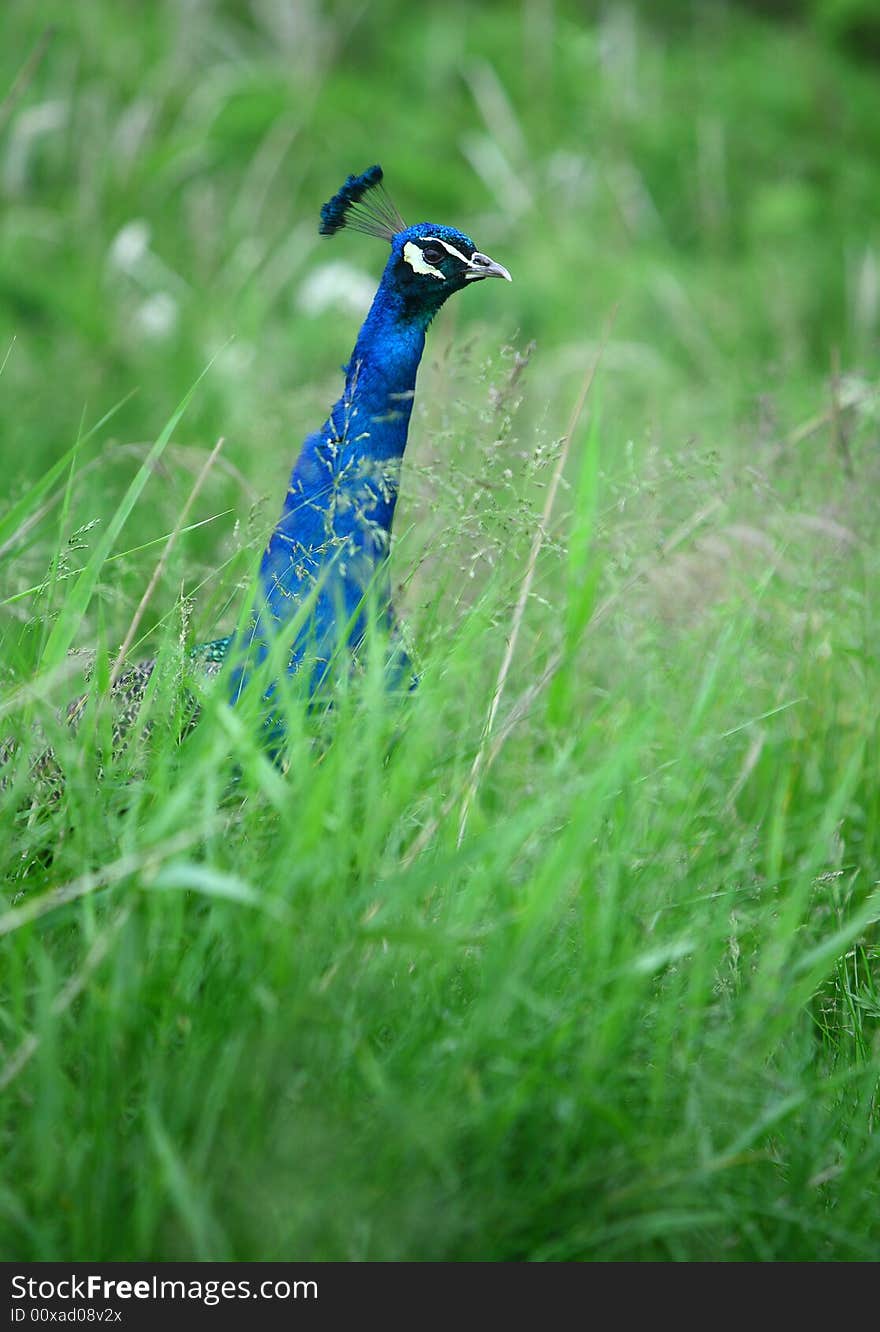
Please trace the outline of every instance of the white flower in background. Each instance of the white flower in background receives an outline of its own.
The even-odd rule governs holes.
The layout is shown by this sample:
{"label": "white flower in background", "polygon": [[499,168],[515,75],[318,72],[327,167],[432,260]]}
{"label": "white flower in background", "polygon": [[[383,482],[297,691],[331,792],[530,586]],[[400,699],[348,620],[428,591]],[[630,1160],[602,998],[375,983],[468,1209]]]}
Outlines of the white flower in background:
{"label": "white flower in background", "polygon": [[176,326],[178,315],[178,304],[168,292],[156,292],[141,303],[137,309],[134,317],[137,327],[145,336],[155,339],[160,339],[169,335]]}
{"label": "white flower in background", "polygon": [[251,343],[235,339],[229,341],[214,354],[208,353],[208,357],[224,379],[239,377],[247,371],[254,362],[256,355],[256,349]]}
{"label": "white flower in background", "polygon": [[111,243],[109,251],[109,261],[114,268],[129,274],[138,268],[149,251],[151,232],[149,224],[143,219],[134,219],[122,227]]}
{"label": "white flower in background", "polygon": [[360,269],[341,261],[332,261],[321,265],[309,274],[298,290],[296,301],[297,308],[308,315],[317,316],[332,308],[341,309],[349,313],[359,315],[365,313],[370,306],[375,289],[375,279]]}

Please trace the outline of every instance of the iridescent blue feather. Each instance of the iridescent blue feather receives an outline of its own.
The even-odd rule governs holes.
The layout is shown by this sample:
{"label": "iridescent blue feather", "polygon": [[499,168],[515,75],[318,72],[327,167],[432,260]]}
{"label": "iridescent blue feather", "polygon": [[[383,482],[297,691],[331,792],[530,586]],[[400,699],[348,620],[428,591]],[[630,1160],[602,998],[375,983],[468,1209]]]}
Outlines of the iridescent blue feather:
{"label": "iridescent blue feather", "polygon": [[329,236],[346,227],[390,241],[406,225],[384,188],[382,167],[376,163],[359,175],[349,175],[341,188],[321,209],[320,234]]}
{"label": "iridescent blue feather", "polygon": [[381,182],[383,178],[383,172],[380,164],[375,164],[359,175],[350,174],[340,189],[321,209],[321,219],[320,234],[333,235],[346,225],[346,213],[351,206],[361,200],[366,192]]}

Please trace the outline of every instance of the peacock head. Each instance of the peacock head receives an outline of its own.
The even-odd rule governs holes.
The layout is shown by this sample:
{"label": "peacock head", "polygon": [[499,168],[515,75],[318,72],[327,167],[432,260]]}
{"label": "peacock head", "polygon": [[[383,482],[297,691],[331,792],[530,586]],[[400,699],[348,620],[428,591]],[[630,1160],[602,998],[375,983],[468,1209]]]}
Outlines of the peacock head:
{"label": "peacock head", "polygon": [[322,207],[320,233],[330,236],[345,227],[384,239],[391,244],[391,256],[387,264],[384,281],[394,287],[407,307],[433,313],[453,293],[474,282],[493,277],[512,280],[506,268],[480,251],[468,235],[450,226],[425,222],[407,227],[382,184],[383,172],[378,164],[358,176],[351,175],[335,196]]}

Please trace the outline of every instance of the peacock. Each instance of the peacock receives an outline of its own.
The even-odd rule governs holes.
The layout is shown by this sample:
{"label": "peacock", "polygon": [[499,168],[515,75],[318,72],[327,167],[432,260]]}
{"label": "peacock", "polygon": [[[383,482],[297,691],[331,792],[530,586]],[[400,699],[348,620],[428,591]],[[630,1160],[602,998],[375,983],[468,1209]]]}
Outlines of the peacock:
{"label": "peacock", "polygon": [[[469,236],[453,227],[426,222],[407,227],[385,189],[379,164],[349,178],[321,210],[320,234],[330,237],[346,227],[387,241],[392,249],[378,288],[347,365],[343,392],[320,429],[306,437],[292,472],[281,513],[265,548],[259,571],[259,593],[244,647],[248,663],[260,663],[280,636],[288,672],[307,672],[310,693],[325,681],[333,655],[343,648],[355,657],[365,634],[368,602],[392,642],[395,629],[387,564],[391,533],[418,372],[429,324],[450,295],[471,283],[493,277],[511,281],[506,268],[478,250]],[[388,681],[406,681],[411,666],[399,641],[388,665]],[[238,665],[231,674],[233,702],[239,697],[249,667]]]}
{"label": "peacock", "polygon": [[[281,511],[261,558],[256,600],[244,630],[194,647],[189,655],[196,673],[214,677],[229,662],[230,702],[238,703],[249,680],[270,653],[289,673],[303,675],[310,696],[326,682],[331,663],[340,653],[355,661],[372,612],[391,643],[387,679],[410,686],[414,683],[410,662],[395,630],[388,565],[390,539],[417,378],[428,327],[449,296],[489,277],[511,281],[509,270],[479,250],[467,234],[451,226],[426,222],[407,226],[384,187],[382,168],[377,163],[358,175],[353,174],[321,209],[320,234],[330,237],[345,228],[381,239],[391,245],[388,262],[346,367],[343,391],[321,428],[306,437],[292,471]],[[155,661],[144,661],[125,670],[114,686],[117,733],[125,733],[136,719]],[[73,721],[81,709],[81,700],[67,711]]]}

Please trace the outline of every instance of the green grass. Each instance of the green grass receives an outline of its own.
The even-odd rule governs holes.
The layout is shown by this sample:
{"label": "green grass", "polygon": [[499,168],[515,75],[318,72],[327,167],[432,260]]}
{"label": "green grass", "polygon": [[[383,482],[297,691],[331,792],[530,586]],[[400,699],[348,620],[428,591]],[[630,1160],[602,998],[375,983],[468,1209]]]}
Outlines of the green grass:
{"label": "green grass", "polygon": [[[441,6],[309,7],[227,3],[128,5],[56,4],[56,39],[0,134],[0,450],[6,482],[0,517],[0,733],[24,741],[0,792],[0,1255],[22,1259],[875,1259],[880,1245],[880,969],[880,677],[876,482],[880,149],[875,70],[828,44],[829,26],[771,25],[733,6]],[[288,689],[289,769],[281,773],[260,750],[256,715],[209,693],[200,725],[180,744],[185,647],[234,625],[298,441],[330,403],[360,315],[346,300],[313,312],[305,283],[329,263],[347,264],[349,289],[376,281],[382,251],[358,236],[318,242],[316,211],[342,177],[380,158],[403,215],[455,222],[512,269],[515,285],[463,295],[432,328],[406,466],[393,566],[423,685],[405,702],[383,697],[375,655],[320,729]],[[114,753],[105,687],[120,643],[198,472],[220,434],[226,443],[155,590],[131,655],[160,654],[140,731]],[[561,435],[614,303],[620,309],[568,461],[462,840],[462,809]],[[8,87],[40,32],[30,3],[5,13],[0,89]],[[28,761],[48,739],[67,777],[60,793],[31,776]],[[98,649],[78,732],[63,722],[63,706],[82,692],[83,661],[68,648]]]}

